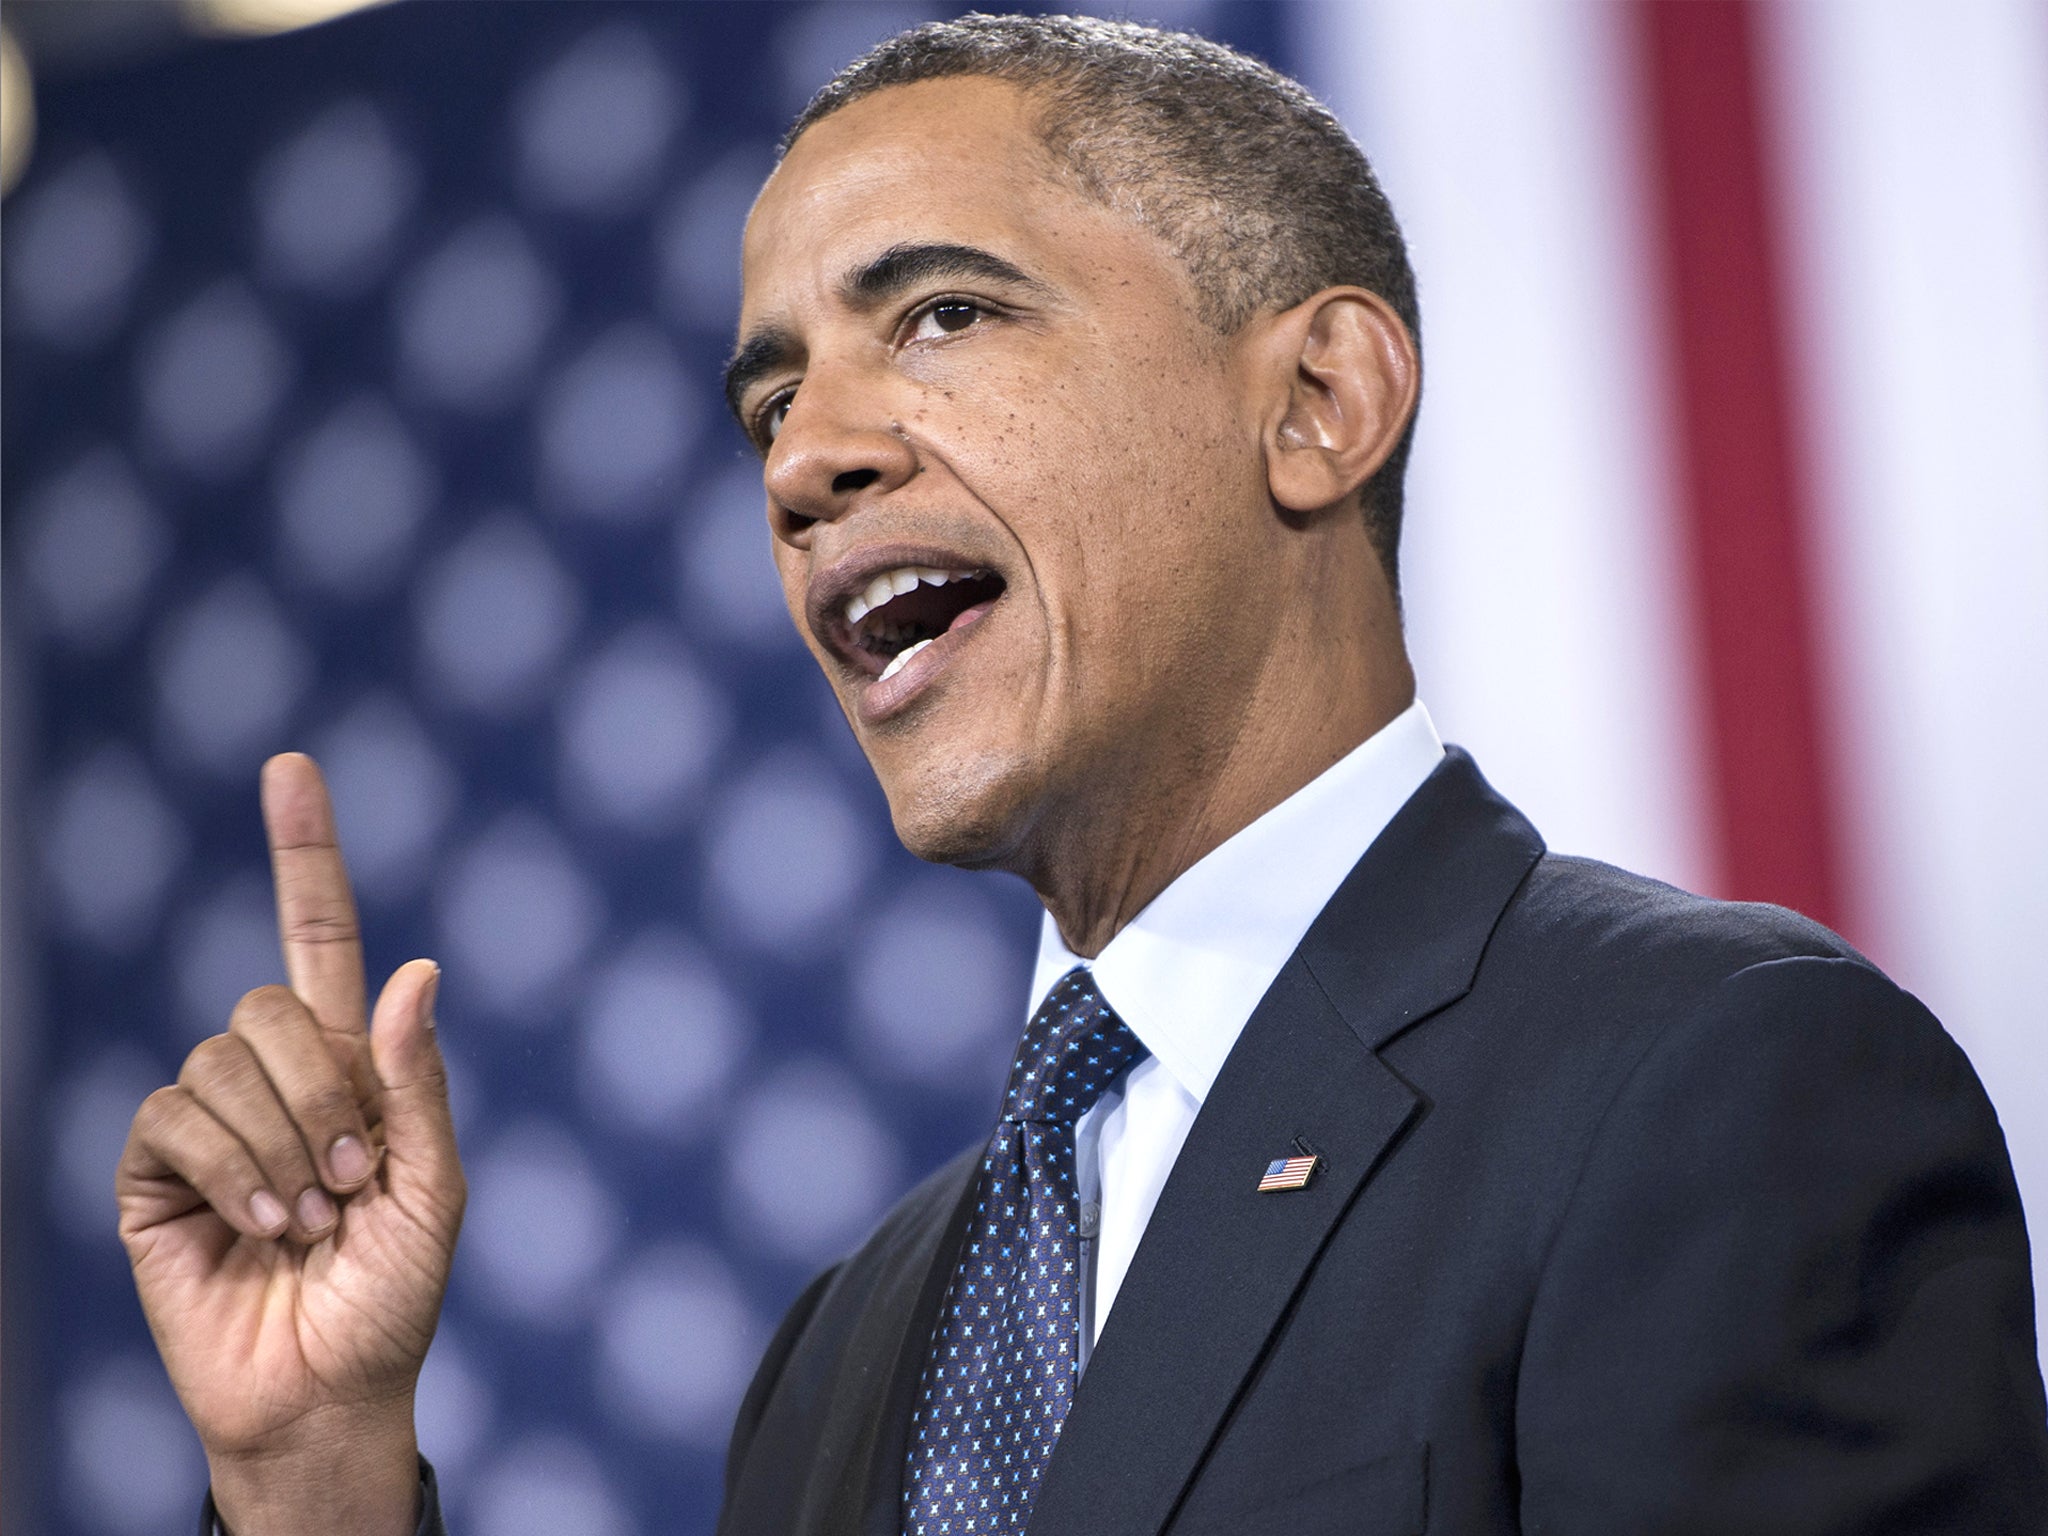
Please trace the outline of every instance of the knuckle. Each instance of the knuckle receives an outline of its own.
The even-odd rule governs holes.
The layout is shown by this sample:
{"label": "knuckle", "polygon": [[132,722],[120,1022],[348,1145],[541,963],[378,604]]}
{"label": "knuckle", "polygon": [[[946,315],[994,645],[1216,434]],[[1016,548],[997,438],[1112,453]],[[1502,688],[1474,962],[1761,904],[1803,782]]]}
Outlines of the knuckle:
{"label": "knuckle", "polygon": [[312,1181],[311,1167],[304,1147],[297,1135],[288,1127],[271,1126],[249,1136],[249,1142],[256,1166],[279,1188],[294,1188]]}
{"label": "knuckle", "polygon": [[337,908],[293,913],[284,923],[284,936],[288,943],[306,945],[353,943],[357,937],[357,925],[350,914]]}
{"label": "knuckle", "polygon": [[265,1183],[257,1168],[246,1152],[237,1146],[216,1146],[197,1159],[197,1184],[204,1193],[217,1204],[223,1195],[239,1198],[252,1193]]}
{"label": "knuckle", "polygon": [[231,1080],[247,1069],[248,1059],[246,1047],[232,1036],[224,1034],[207,1037],[189,1052],[180,1070],[178,1082],[182,1086]]}
{"label": "knuckle", "polygon": [[295,1110],[301,1120],[316,1125],[340,1128],[352,1126],[356,1118],[356,1104],[352,1095],[338,1082],[328,1081],[314,1085],[295,1096]]}
{"label": "knuckle", "polygon": [[279,984],[267,984],[245,993],[237,1003],[231,1016],[230,1029],[237,1033],[265,1032],[287,1023],[295,1016],[304,1013],[303,1006],[291,989]]}
{"label": "knuckle", "polygon": [[132,1122],[131,1134],[148,1143],[160,1138],[166,1127],[176,1116],[182,1101],[182,1091],[177,1085],[168,1085],[151,1092],[139,1106]]}

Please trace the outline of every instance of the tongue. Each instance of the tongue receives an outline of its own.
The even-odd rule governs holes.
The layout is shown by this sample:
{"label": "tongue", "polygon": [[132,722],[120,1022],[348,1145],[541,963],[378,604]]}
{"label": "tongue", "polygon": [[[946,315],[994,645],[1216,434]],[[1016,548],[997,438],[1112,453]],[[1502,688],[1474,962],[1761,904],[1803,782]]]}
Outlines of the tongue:
{"label": "tongue", "polygon": [[948,632],[972,623],[983,615],[993,603],[994,595],[982,598],[954,615],[948,622],[946,628]]}

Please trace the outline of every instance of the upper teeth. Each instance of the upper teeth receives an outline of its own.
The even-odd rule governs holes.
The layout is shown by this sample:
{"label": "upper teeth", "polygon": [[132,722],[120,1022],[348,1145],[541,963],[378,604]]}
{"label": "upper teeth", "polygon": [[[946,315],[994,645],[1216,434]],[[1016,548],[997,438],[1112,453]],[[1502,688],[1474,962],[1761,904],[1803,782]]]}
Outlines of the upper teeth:
{"label": "upper teeth", "polygon": [[920,584],[941,585],[970,578],[977,573],[962,571],[948,571],[926,567],[907,566],[892,569],[877,575],[864,590],[847,601],[845,609],[846,622],[856,626],[866,614],[888,602],[894,597],[910,592]]}

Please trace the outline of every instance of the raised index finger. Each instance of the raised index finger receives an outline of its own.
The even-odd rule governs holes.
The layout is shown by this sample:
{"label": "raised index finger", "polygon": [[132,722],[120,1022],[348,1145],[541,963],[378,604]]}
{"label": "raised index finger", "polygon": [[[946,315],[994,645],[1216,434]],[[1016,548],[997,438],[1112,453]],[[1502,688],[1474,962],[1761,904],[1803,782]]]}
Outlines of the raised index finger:
{"label": "raised index finger", "polygon": [[329,797],[319,769],[310,757],[292,752],[272,757],[261,774],[261,797],[272,862],[282,953],[289,985],[325,1029],[361,1035],[367,1031],[366,983],[356,910],[339,847]]}

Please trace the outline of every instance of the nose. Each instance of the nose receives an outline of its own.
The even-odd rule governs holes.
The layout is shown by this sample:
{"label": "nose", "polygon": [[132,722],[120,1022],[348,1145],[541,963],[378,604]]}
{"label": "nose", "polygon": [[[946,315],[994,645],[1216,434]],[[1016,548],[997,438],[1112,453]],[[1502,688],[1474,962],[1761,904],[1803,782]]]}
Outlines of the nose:
{"label": "nose", "polygon": [[843,517],[860,498],[886,494],[910,479],[918,469],[915,450],[877,397],[879,391],[854,379],[837,379],[814,368],[802,381],[769,452],[763,473],[775,536],[800,547],[814,524]]}

